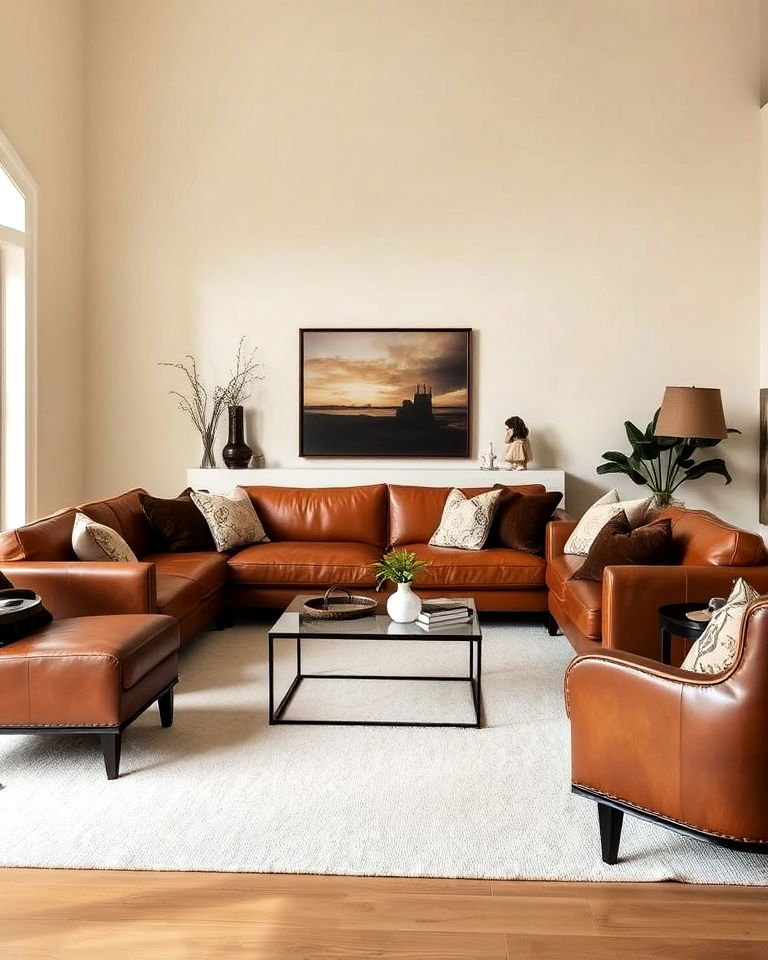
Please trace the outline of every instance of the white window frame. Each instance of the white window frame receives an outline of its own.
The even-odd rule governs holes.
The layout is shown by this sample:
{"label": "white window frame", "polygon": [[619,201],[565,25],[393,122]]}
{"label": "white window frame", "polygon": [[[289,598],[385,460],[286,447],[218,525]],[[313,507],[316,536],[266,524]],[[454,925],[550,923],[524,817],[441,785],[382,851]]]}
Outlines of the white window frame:
{"label": "white window frame", "polygon": [[24,233],[0,226],[0,243],[4,240],[15,246],[23,246],[25,269],[25,332],[26,442],[25,486],[26,490],[26,521],[37,517],[38,489],[37,475],[38,459],[37,351],[37,275],[38,253],[38,186],[6,136],[0,130],[0,164],[23,193],[25,201],[25,229]]}

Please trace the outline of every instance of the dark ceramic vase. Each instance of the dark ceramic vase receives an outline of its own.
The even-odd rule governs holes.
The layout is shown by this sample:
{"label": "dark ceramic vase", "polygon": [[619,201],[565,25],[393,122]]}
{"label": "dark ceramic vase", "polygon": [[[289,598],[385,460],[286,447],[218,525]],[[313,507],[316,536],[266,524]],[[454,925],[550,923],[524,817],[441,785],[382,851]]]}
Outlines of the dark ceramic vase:
{"label": "dark ceramic vase", "polygon": [[252,456],[252,450],[244,441],[244,426],[243,407],[239,405],[228,407],[229,417],[229,431],[228,442],[222,451],[222,455],[227,468],[232,469],[244,469],[248,467]]}

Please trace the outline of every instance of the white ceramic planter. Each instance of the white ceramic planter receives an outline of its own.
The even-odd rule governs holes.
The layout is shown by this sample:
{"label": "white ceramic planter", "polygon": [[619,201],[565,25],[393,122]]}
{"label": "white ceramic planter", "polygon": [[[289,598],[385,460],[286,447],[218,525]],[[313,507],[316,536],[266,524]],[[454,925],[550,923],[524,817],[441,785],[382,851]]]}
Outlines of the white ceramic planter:
{"label": "white ceramic planter", "polygon": [[390,595],[387,601],[387,612],[391,620],[397,623],[412,623],[421,611],[421,599],[412,592],[411,583],[398,583],[396,592]]}

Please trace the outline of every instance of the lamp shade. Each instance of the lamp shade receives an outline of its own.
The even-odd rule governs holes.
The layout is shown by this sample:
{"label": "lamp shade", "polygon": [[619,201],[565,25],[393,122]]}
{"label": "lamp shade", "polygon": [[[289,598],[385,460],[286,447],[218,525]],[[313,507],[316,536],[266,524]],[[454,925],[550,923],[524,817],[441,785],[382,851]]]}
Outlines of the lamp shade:
{"label": "lamp shade", "polygon": [[683,387],[667,386],[665,392],[655,430],[655,435],[666,437],[696,438],[718,440],[725,439],[727,435],[720,390],[715,388]]}

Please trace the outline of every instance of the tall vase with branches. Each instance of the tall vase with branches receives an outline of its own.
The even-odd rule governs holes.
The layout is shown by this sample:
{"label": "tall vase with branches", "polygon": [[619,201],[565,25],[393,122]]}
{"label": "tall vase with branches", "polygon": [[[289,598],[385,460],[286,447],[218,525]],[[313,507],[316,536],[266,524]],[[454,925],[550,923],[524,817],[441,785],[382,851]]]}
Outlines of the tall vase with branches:
{"label": "tall vase with branches", "polygon": [[187,415],[200,435],[203,447],[201,468],[216,468],[216,461],[214,448],[217,429],[225,409],[230,406],[241,405],[247,400],[253,383],[263,378],[262,365],[255,360],[257,348],[247,349],[245,337],[241,337],[237,349],[234,366],[230,373],[230,380],[223,386],[216,385],[210,390],[199,373],[195,357],[188,354],[181,362],[162,362],[158,365],[173,368],[182,372],[187,379],[188,392],[173,390],[169,393],[176,398],[180,409]]}

